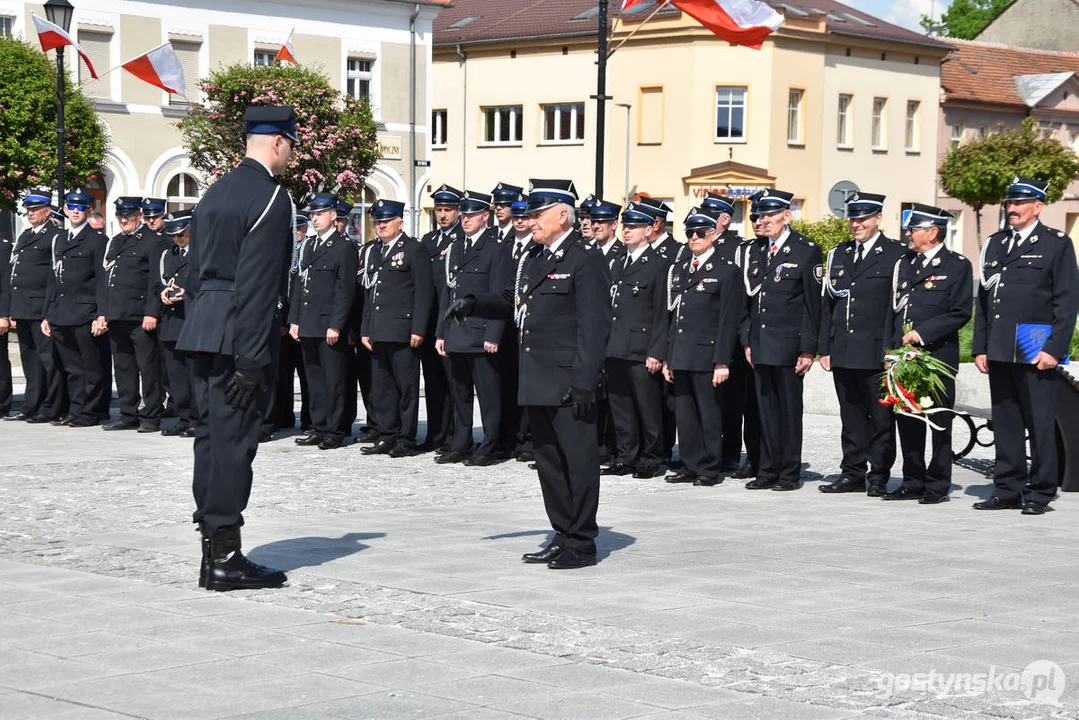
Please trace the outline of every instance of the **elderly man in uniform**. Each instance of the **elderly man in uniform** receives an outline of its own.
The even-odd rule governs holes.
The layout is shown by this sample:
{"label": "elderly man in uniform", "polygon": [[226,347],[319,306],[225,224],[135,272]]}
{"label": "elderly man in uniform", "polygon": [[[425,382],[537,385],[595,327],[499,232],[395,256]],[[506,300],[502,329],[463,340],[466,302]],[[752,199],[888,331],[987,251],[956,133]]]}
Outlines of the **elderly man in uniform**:
{"label": "elderly man in uniform", "polygon": [[157,265],[150,269],[160,282],[156,289],[162,305],[158,334],[163,354],[163,365],[168,378],[178,420],[174,427],[161,430],[162,436],[194,437],[194,416],[192,405],[191,381],[186,353],[177,350],[176,345],[185,320],[185,311],[187,304],[186,287],[188,283],[188,251],[192,210],[183,210],[169,215],[163,223],[164,234],[171,239],[173,246],[161,250]]}
{"label": "elderly man in uniform", "polygon": [[512,204],[520,199],[523,188],[504,182],[499,182],[491,193],[493,214],[495,219],[497,236],[497,242],[504,245],[513,241],[516,233],[512,213]]}
{"label": "elderly man in uniform", "polygon": [[[1073,242],[1066,234],[1043,225],[1038,219],[1047,201],[1048,182],[1017,175],[1003,200],[1009,227],[991,236],[982,247],[981,282],[977,297],[973,344],[974,361],[980,371],[989,375],[995,443],[994,492],[990,498],[973,506],[981,510],[1022,508],[1022,514],[1041,515],[1056,493],[1059,472],[1054,424],[1058,392],[1051,371],[1067,356],[1079,306],[1079,275]],[[1027,470],[1025,436],[1029,436],[1031,464]]]}
{"label": "elderly man in uniform", "polygon": [[892,300],[892,274],[896,263],[905,252],[904,246],[886,237],[880,230],[885,196],[858,192],[847,200],[847,219],[854,239],[840,244],[829,253],[822,294],[823,304],[818,346],[821,367],[832,373],[840,409],[842,458],[840,478],[833,483],[817,486],[824,493],[866,492],[871,498],[885,495],[896,453],[894,413],[879,402],[884,350],[883,326]]}
{"label": "elderly man in uniform", "polygon": [[245,159],[206,190],[192,221],[189,263],[192,271],[186,294],[193,300],[176,348],[193,354],[192,374],[196,415],[193,492],[197,506],[193,518],[202,533],[203,556],[199,585],[214,591],[278,587],[286,581],[285,573],[255,564],[243,555],[240,529],[252,486],[252,462],[256,454],[261,422],[276,375],[274,344],[280,341],[280,321],[277,315],[279,296],[286,290],[295,209],[287,191],[273,176],[284,173],[298,139],[295,110],[289,106],[248,107],[244,117],[247,138]]}
{"label": "elderly man in uniform", "polygon": [[[914,204],[903,210],[903,228],[910,248],[897,263],[893,272],[893,301],[889,306],[883,339],[887,347],[897,348],[909,343],[922,346],[936,358],[955,368],[959,367],[959,330],[969,321],[972,311],[972,270],[970,262],[960,254],[943,247],[950,215],[942,209],[922,204]],[[953,413],[943,411],[928,418],[940,429],[932,429],[932,449],[928,467],[925,461],[927,425],[922,418],[899,416],[897,420],[903,455],[903,481],[899,488],[884,495],[882,499],[891,501],[916,500],[922,504],[936,504],[948,501],[952,470],[951,426]],[[945,393],[937,407],[951,408],[955,397],[955,380],[944,377]]]}
{"label": "elderly man in uniform", "polygon": [[51,255],[56,237],[62,233],[49,220],[51,191],[36,190],[27,194],[22,201],[30,227],[23,231],[10,248],[10,260],[7,266],[0,263],[0,332],[7,326],[16,332],[25,383],[23,404],[18,413],[7,416],[5,420],[24,420],[31,423],[43,423],[60,418],[65,388],[53,341],[42,333],[41,322],[44,316],[46,290],[52,270]]}
{"label": "elderly man in uniform", "polygon": [[[161,377],[162,366],[156,331],[161,308],[161,300],[156,289],[158,264],[161,252],[160,237],[146,227],[142,220],[141,197],[121,197],[116,202],[115,213],[122,231],[112,238],[106,247],[105,264],[107,271],[104,314],[111,346],[121,418],[103,426],[104,430],[136,429],[142,433],[159,431],[164,398]],[[144,407],[140,412],[140,399]]]}
{"label": "elderly man in uniform", "polygon": [[371,212],[379,242],[368,252],[363,274],[363,282],[366,292],[361,329],[361,341],[372,353],[372,387],[380,434],[377,444],[362,450],[363,454],[385,454],[395,458],[417,455],[416,439],[418,418],[420,348],[431,325],[429,315],[436,306],[433,300],[432,262],[425,246],[402,232],[404,203],[378,199]]}
{"label": "elderly man in uniform", "polygon": [[819,247],[807,238],[789,228],[792,193],[766,189],[758,200],[763,236],[746,252],[743,277],[750,295],[742,321],[741,340],[746,360],[755,370],[761,427],[760,465],[756,479],[747,483],[746,489],[796,490],[800,488],[803,410],[803,382],[815,359],[821,314],[820,285],[822,278],[822,256]]}
{"label": "elderly man in uniform", "polygon": [[346,383],[348,379],[348,322],[357,286],[358,255],[354,243],[336,228],[337,195],[323,192],[317,194],[310,202],[308,213],[316,235],[306,242],[299,257],[296,282],[292,283],[289,315],[290,337],[300,343],[309,390],[313,432],[295,439],[295,443],[302,446],[316,445],[323,450],[340,448],[345,440],[341,422],[345,411]]}
{"label": "elderly man in uniform", "polygon": [[601,254],[588,250],[574,229],[577,193],[569,180],[531,180],[528,195],[533,239],[545,249],[532,260],[520,285],[477,297],[469,296],[456,300],[447,311],[450,318],[474,315],[517,320],[520,337],[521,382],[518,401],[528,412],[534,439],[536,462],[547,514],[556,535],[542,551],[523,555],[524,562],[545,564],[552,569],[577,569],[595,564],[599,489],[599,461],[595,435],[595,390],[598,385],[610,329],[609,280]]}
{"label": "elderly man in uniform", "polygon": [[[517,328],[511,323],[506,323],[499,355],[501,362],[500,374],[502,381],[501,393],[502,409],[502,428],[500,432],[501,449],[500,456],[511,457],[521,462],[532,462],[534,458],[527,415],[517,401],[519,376],[518,335]],[[527,210],[527,201],[523,199],[513,202],[510,209],[514,230],[512,242],[504,249],[510,256],[510,279],[515,281],[523,275],[532,248],[537,245],[533,240]]]}
{"label": "elderly man in uniform", "polygon": [[78,188],[64,198],[65,211],[71,227],[55,237],[51,254],[53,271],[48,278],[44,317],[41,322],[42,334],[52,338],[66,379],[70,403],[67,416],[53,421],[54,425],[85,428],[99,423],[99,406],[105,393],[105,375],[98,338],[106,333],[107,327],[104,315],[106,286],[104,260],[107,237],[89,226],[87,221],[92,199]]}

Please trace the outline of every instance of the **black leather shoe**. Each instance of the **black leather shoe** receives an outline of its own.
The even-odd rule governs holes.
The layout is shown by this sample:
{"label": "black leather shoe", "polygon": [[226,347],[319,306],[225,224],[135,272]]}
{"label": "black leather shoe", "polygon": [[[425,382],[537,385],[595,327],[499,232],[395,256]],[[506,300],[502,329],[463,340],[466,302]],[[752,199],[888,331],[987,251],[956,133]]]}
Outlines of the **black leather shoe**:
{"label": "black leather shoe", "polygon": [[710,487],[722,483],[722,479],[713,477],[699,477],[693,481],[693,485],[697,486]]}
{"label": "black leather shoe", "polygon": [[390,458],[399,458],[412,457],[418,454],[414,445],[399,442],[387,453]]}
{"label": "black leather shoe", "polygon": [[876,484],[871,484],[866,492],[868,497],[883,497],[887,492],[886,485]]}
{"label": "black leather shoe", "polygon": [[851,493],[856,492],[860,493],[865,491],[865,482],[863,481],[850,478],[842,478],[831,484],[821,485],[817,487],[820,492],[831,494],[836,493]]}
{"label": "black leather shoe", "polygon": [[67,427],[76,428],[95,427],[99,425],[99,421],[95,419],[70,419],[63,423],[63,426]]}
{"label": "black leather shoe", "polygon": [[923,495],[923,493],[915,491],[907,487],[901,486],[899,489],[885,494],[882,499],[888,501],[913,500],[920,499]]}
{"label": "black leather shoe", "polygon": [[777,485],[779,481],[776,479],[770,479],[758,478],[749,482],[745,486],[746,489],[754,490],[759,489],[770,489]]}
{"label": "black leather shoe", "polygon": [[585,553],[572,548],[566,548],[546,564],[548,568],[557,570],[566,569],[577,569],[595,565],[597,561],[595,553]]}
{"label": "black leather shoe", "polygon": [[388,454],[395,448],[395,443],[388,441],[380,440],[374,446],[362,448],[360,452],[366,455]]}
{"label": "black leather shoe", "polygon": [[136,429],[140,426],[137,421],[131,421],[117,420],[106,424],[101,428],[106,431],[110,431],[131,430]]}
{"label": "black leather shoe", "polygon": [[779,492],[800,490],[802,484],[798,481],[780,480],[775,483],[770,489],[773,491],[779,491]]}
{"label": "black leather shoe", "polygon": [[239,528],[225,531],[210,539],[210,554],[206,578],[205,588],[210,591],[227,591],[237,589],[259,589],[279,587],[288,580],[284,572],[264,567],[250,561],[241,553]]}
{"label": "black leather shoe", "polygon": [[417,445],[415,449],[417,453],[422,454],[433,452],[437,450],[436,446],[425,441],[424,443]]}
{"label": "black leather shoe", "polygon": [[26,422],[29,424],[41,424],[48,423],[52,422],[52,419],[41,415],[37,415],[27,419]]}
{"label": "black leather shoe", "polygon": [[740,467],[731,473],[730,477],[734,479],[744,479],[755,478],[757,474],[756,468],[746,464]]}
{"label": "black leather shoe", "polygon": [[464,464],[468,466],[477,467],[486,467],[498,464],[500,461],[493,456],[485,453],[474,453],[465,459]]}
{"label": "black leather shoe", "polygon": [[468,456],[465,452],[455,451],[451,451],[435,458],[435,462],[439,464],[454,464],[463,462]]}
{"label": "black leather shoe", "polygon": [[691,483],[696,479],[696,475],[690,471],[683,468],[683,469],[670,475],[665,478],[665,482],[674,484],[679,483]]}
{"label": "black leather shoe", "polygon": [[527,450],[521,450],[516,453],[514,457],[517,462],[533,462],[535,459],[534,452]]}
{"label": "black leather shoe", "polygon": [[56,419],[50,420],[50,424],[54,426],[67,426],[71,419],[70,416],[65,415]]}
{"label": "black leather shoe", "polygon": [[925,495],[918,499],[918,504],[938,504],[950,501],[950,498],[946,493],[941,495]]}
{"label": "black leather shoe", "polygon": [[195,438],[195,432],[194,428],[188,427],[178,434],[179,437],[190,438]]}
{"label": "black leather shoe", "polygon": [[1041,515],[1046,512],[1047,506],[1044,504],[1032,501],[1029,501],[1023,504],[1021,515]]}
{"label": "black leather shoe", "polygon": [[368,430],[358,437],[356,441],[358,443],[378,443],[382,434],[374,430]]}
{"label": "black leather shoe", "polygon": [[260,444],[272,441],[274,439],[274,435],[272,431],[262,431],[260,433],[258,441]]}
{"label": "black leather shoe", "polygon": [[737,470],[740,464],[736,461],[734,462],[721,462],[720,473],[723,474],[729,474]]}
{"label": "black leather shoe", "polygon": [[662,467],[649,467],[638,467],[636,471],[633,473],[633,477],[639,479],[648,479],[660,476],[664,474]]}
{"label": "black leather shoe", "polygon": [[6,421],[25,421],[30,420],[32,416],[24,412],[20,412],[13,414],[4,416],[3,419]]}
{"label": "black leather shoe", "polygon": [[1003,510],[1020,509],[1024,506],[1018,499],[1014,500],[1005,500],[996,496],[992,496],[986,500],[973,504],[972,507],[977,510]]}
{"label": "black leather shoe", "polygon": [[633,466],[622,462],[614,462],[609,466],[600,470],[601,476],[621,476],[633,474],[634,470]]}
{"label": "black leather shoe", "polygon": [[344,441],[342,436],[327,436],[318,445],[319,450],[325,450],[336,449],[342,447]]}
{"label": "black leather shoe", "polygon": [[526,563],[535,564],[541,563],[545,564],[552,560],[565,549],[560,545],[552,543],[547,547],[537,552],[522,554],[522,561]]}
{"label": "black leather shoe", "polygon": [[298,437],[294,440],[295,444],[302,446],[318,446],[322,441],[322,437],[316,433],[309,434]]}
{"label": "black leather shoe", "polygon": [[146,434],[149,433],[156,433],[160,431],[160,424],[153,422],[140,423],[140,424],[137,430],[138,433]]}
{"label": "black leather shoe", "polygon": [[176,424],[173,428],[161,430],[161,435],[166,437],[183,436],[183,433],[189,429],[189,426],[185,423],[181,422]]}

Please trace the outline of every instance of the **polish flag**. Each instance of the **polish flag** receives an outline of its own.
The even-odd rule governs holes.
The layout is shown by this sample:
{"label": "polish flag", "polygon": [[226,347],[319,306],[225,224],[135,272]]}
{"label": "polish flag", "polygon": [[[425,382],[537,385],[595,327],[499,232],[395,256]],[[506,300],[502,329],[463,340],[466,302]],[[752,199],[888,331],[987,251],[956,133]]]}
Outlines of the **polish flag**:
{"label": "polish flag", "polygon": [[[695,19],[719,37],[733,44],[760,49],[766,36],[778,30],[785,18],[765,3],[758,0],[669,0],[670,3]],[[644,0],[623,0],[623,12]]]}
{"label": "polish flag", "polygon": [[142,55],[122,64],[123,68],[141,80],[173,94],[181,96],[187,99],[187,88],[184,73],[179,59],[170,43],[165,43]]}
{"label": "polish flag", "polygon": [[33,17],[42,50],[46,51],[64,46],[72,46],[86,64],[92,78],[99,78],[89,58],[83,49],[60,27],[35,15]]}
{"label": "polish flag", "polygon": [[299,65],[295,58],[294,49],[291,42],[292,34],[290,30],[290,34],[275,56],[274,61],[275,63],[279,61],[287,61],[295,65]]}

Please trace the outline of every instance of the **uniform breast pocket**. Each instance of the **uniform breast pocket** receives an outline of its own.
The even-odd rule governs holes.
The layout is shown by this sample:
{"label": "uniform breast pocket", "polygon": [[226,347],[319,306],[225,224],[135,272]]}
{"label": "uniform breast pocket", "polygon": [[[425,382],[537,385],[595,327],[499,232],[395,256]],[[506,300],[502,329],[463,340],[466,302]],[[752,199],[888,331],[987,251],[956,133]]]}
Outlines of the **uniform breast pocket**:
{"label": "uniform breast pocket", "polygon": [[1013,269],[1017,280],[1024,280],[1041,275],[1044,271],[1043,261],[1042,258],[1023,258],[1009,267]]}
{"label": "uniform breast pocket", "polygon": [[565,314],[573,311],[573,305],[570,293],[570,285],[568,280],[549,280],[538,288],[536,301],[533,306],[534,311],[549,314]]}

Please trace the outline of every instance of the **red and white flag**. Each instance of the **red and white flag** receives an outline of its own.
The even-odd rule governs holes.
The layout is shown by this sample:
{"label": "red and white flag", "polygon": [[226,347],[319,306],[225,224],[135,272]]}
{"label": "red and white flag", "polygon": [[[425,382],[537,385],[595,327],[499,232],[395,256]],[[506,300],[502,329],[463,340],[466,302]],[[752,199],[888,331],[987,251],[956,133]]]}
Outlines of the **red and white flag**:
{"label": "red and white flag", "polygon": [[170,43],[165,43],[142,55],[122,64],[123,68],[140,79],[173,94],[181,96],[187,99],[187,88],[184,73],[179,59]]}
{"label": "red and white flag", "polygon": [[[695,19],[720,38],[734,44],[760,49],[766,37],[777,30],[783,23],[784,17],[767,4],[758,0],[669,0],[670,3]],[[644,0],[624,0],[622,8],[623,12]]]}
{"label": "red and white flag", "polygon": [[86,64],[92,78],[97,80],[98,76],[89,58],[83,49],[60,27],[35,15],[33,17],[43,52],[63,46],[72,46]]}
{"label": "red and white flag", "polygon": [[292,34],[290,30],[290,34],[275,56],[274,61],[275,63],[282,60],[290,62],[294,65],[298,65],[295,57],[294,50],[291,42]]}

